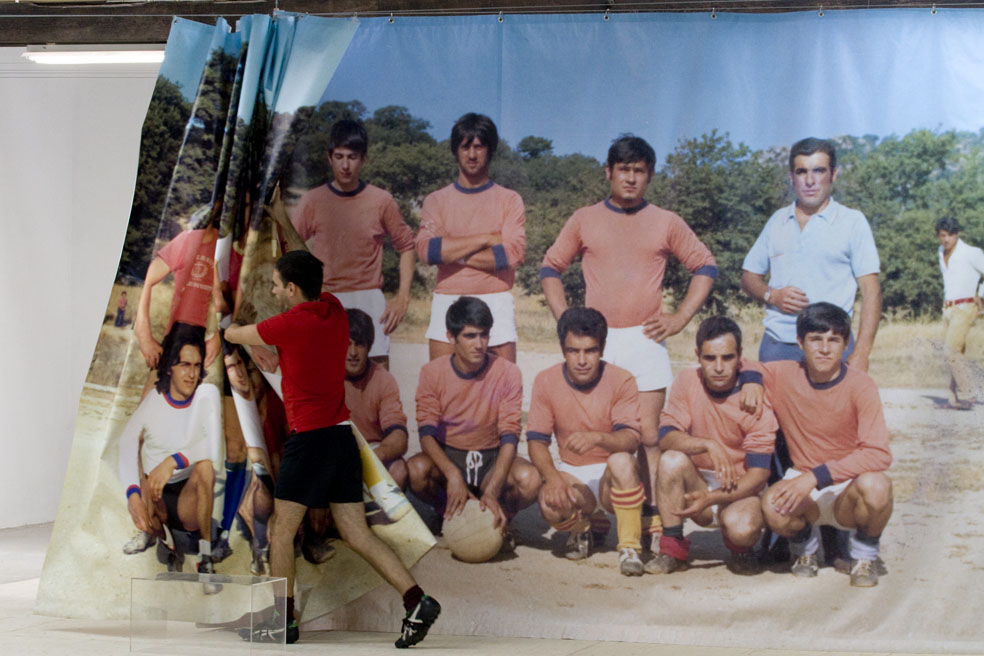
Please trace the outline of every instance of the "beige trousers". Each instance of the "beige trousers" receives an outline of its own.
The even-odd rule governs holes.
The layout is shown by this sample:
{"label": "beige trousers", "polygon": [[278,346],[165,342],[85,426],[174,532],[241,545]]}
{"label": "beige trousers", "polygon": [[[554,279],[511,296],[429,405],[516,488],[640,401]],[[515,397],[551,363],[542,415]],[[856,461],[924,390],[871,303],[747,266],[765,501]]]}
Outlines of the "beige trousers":
{"label": "beige trousers", "polygon": [[951,401],[967,400],[976,397],[976,390],[969,362],[964,354],[967,335],[977,315],[977,307],[975,303],[969,302],[945,308],[943,312],[944,338],[944,350],[951,376],[950,387],[952,396]]}

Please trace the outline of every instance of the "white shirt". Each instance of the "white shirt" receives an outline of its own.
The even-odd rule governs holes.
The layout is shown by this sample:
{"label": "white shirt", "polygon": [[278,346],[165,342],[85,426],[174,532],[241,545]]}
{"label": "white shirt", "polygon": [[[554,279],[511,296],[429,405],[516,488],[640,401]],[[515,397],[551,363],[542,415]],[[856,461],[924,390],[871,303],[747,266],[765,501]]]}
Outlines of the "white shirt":
{"label": "white shirt", "polygon": [[965,298],[971,298],[977,295],[978,282],[984,273],[984,251],[980,248],[971,246],[959,239],[949,257],[948,262],[944,262],[943,246],[938,247],[938,257],[944,285],[944,300],[949,301]]}
{"label": "white shirt", "polygon": [[188,478],[195,463],[204,460],[218,461],[223,437],[221,407],[221,396],[217,387],[211,384],[201,384],[187,405],[176,405],[163,394],[152,389],[133,413],[120,436],[119,445],[119,477],[126,491],[132,486],[140,486],[137,452],[142,432],[143,444],[140,450],[144,472],[148,474],[165,459],[175,455],[187,465],[177,468],[168,482],[175,483]]}

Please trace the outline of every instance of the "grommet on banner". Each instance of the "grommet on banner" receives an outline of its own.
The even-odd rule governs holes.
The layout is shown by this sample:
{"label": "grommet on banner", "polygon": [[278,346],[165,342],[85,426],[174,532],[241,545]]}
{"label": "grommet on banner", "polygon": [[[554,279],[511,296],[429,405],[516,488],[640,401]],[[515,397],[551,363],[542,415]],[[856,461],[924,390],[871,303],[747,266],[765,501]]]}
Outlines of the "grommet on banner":
{"label": "grommet on banner", "polygon": [[937,11],[936,6],[935,4],[932,5],[931,14],[936,15]]}
{"label": "grommet on banner", "polygon": [[503,21],[503,13],[504,12],[500,11],[497,19],[499,23],[502,23]]}
{"label": "grommet on banner", "polygon": [[712,20],[717,18],[716,10],[717,9],[712,7],[712,11],[710,16]]}
{"label": "grommet on banner", "polygon": [[610,14],[608,9],[606,9],[603,19],[603,20],[608,21],[610,20]]}
{"label": "grommet on banner", "polygon": [[823,17],[824,15],[823,8],[822,4],[819,8],[818,15],[819,17]]}
{"label": "grommet on banner", "polygon": [[394,23],[394,17],[393,13],[391,13],[388,20],[389,23],[392,24]]}

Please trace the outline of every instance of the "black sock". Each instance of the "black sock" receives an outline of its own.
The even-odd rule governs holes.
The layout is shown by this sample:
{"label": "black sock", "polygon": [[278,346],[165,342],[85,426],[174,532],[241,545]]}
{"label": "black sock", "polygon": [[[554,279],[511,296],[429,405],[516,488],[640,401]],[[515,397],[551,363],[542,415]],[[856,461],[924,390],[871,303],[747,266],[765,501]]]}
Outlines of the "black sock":
{"label": "black sock", "polygon": [[403,603],[406,610],[411,612],[419,603],[424,595],[424,591],[418,585],[414,585],[403,594]]}
{"label": "black sock", "polygon": [[877,547],[880,541],[880,536],[874,537],[867,534],[864,529],[858,528],[854,536],[857,541],[867,545]]}
{"label": "black sock", "polygon": [[[286,597],[286,623],[289,624],[295,619],[294,614],[294,600],[293,596],[288,596],[290,597]],[[279,606],[280,598],[275,598],[275,605]]]}
{"label": "black sock", "polygon": [[683,524],[671,527],[664,527],[662,534],[667,537],[672,538],[679,540],[682,540],[684,536],[683,529]]}

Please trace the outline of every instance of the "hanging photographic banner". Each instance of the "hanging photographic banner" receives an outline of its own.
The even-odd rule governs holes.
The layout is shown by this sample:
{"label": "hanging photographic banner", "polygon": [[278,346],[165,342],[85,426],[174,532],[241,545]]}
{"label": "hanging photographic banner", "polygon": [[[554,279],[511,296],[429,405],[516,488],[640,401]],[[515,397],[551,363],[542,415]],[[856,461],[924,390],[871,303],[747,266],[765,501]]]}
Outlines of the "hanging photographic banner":
{"label": "hanging photographic banner", "polygon": [[[232,554],[217,571],[244,574],[255,564],[258,522],[269,512],[257,460],[274,472],[285,435],[282,409],[255,356],[235,350],[224,356],[217,336],[224,320],[251,322],[277,313],[268,289],[273,260],[298,236],[302,200],[332,179],[327,136],[338,119],[363,121],[370,141],[361,180],[391,193],[405,222],[419,234],[425,197],[455,181],[459,168],[448,142],[455,121],[472,111],[495,122],[501,142],[490,167],[492,180],[523,198],[525,253],[513,270],[525,422],[536,374],[561,360],[553,317],[540,300],[543,257],[574,210],[600,202],[612,191],[604,166],[612,140],[629,133],[649,141],[658,157],[645,199],[680,215],[713,254],[718,271],[705,311],[742,317],[745,356],[755,359],[763,332],[761,313],[740,286],[747,255],[770,215],[795,200],[788,162],[790,145],[808,136],[830,139],[836,149],[836,174],[830,171],[833,200],[863,213],[877,248],[882,320],[868,371],[878,385],[891,441],[894,511],[880,540],[879,585],[860,590],[832,566],[807,581],[793,578],[786,562],[768,564],[752,577],[729,572],[719,529],[686,523],[692,566],[686,571],[636,577],[620,576],[614,530],[580,563],[563,557],[565,535],[545,522],[535,503],[512,519],[517,551],[480,564],[465,564],[440,547],[421,559],[434,540],[416,511],[381,527],[409,545],[401,553],[425,588],[445,605],[434,632],[795,649],[975,652],[983,647],[973,610],[984,581],[975,564],[982,500],[977,410],[951,412],[939,312],[944,303],[934,225],[945,214],[957,219],[969,244],[984,244],[984,120],[984,12],[922,9],[771,14],[612,14],[368,18],[356,22],[287,16],[245,18],[236,31],[177,20],[145,126],[137,188],[118,275],[80,406],[72,459],[38,600],[39,612],[94,617],[123,617],[128,578],[165,570],[170,551],[140,543],[128,486],[139,478],[157,417],[182,416],[182,430],[211,435],[206,455],[214,474],[213,534],[230,530]],[[328,541],[298,560],[302,616],[309,627],[393,631],[400,600],[386,587],[338,609],[370,588],[330,568],[352,564],[339,542]],[[436,273],[427,261],[417,261],[412,308],[392,337],[389,356],[409,428],[408,458],[421,452],[413,402],[421,368],[428,360],[425,333]],[[207,372],[188,411],[167,404],[165,385],[178,385],[160,361],[192,344]],[[696,366],[693,338],[697,317],[686,330],[667,339],[673,374]],[[397,296],[404,243],[394,234],[382,257],[382,291]],[[663,282],[668,306],[685,297],[692,275],[672,264]],[[577,264],[563,273],[563,288],[572,303],[584,302],[584,279]],[[341,552],[313,566],[329,546]],[[517,453],[529,455],[524,427]],[[429,523],[426,505],[407,495]],[[864,312],[862,299],[854,321],[855,336]]]}

